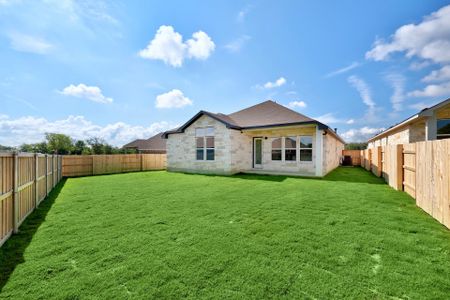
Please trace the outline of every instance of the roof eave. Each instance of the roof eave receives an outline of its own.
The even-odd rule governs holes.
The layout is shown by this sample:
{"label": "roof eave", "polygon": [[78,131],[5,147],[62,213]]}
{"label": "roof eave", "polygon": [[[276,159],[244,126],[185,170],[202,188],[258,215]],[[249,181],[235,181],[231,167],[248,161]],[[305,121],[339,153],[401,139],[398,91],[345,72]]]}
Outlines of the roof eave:
{"label": "roof eave", "polygon": [[325,130],[329,128],[328,126],[320,122],[313,120],[311,121],[294,122],[286,123],[282,123],[272,124],[262,125],[248,126],[244,126],[241,128],[242,130],[259,129],[278,127],[294,126],[301,125],[317,125],[320,130]]}

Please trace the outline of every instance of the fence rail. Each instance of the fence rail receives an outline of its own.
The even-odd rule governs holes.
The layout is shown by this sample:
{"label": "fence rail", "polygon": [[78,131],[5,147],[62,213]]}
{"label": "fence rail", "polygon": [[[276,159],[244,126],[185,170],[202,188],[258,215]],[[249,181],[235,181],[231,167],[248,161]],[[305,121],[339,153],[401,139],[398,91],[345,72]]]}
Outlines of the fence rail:
{"label": "fence rail", "polygon": [[61,165],[61,156],[57,155],[49,155],[29,153],[0,153],[0,246],[12,235],[10,234],[17,232],[19,227],[30,213],[39,205],[62,178]]}
{"label": "fence rail", "polygon": [[63,156],[62,161],[62,171],[64,177],[69,177],[84,176],[106,174],[153,170],[161,170],[166,168],[166,154],[125,154],[123,155],[91,155],[81,156],[71,155]]}
{"label": "fence rail", "polygon": [[389,185],[395,189],[404,191],[416,199],[416,205],[432,216],[446,227],[450,228],[450,140],[441,140],[421,142],[409,144],[405,144],[381,146],[360,151],[361,161],[361,166],[378,176],[382,176]]}

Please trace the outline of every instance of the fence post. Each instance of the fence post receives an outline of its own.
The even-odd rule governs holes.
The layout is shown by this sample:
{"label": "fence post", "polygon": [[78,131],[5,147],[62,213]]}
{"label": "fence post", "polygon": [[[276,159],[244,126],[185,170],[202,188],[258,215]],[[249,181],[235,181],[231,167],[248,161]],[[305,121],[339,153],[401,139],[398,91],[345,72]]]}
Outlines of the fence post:
{"label": "fence post", "polygon": [[396,170],[397,176],[396,189],[399,190],[403,190],[403,163],[404,165],[403,158],[403,144],[398,144],[396,147]]}
{"label": "fence post", "polygon": [[141,153],[139,153],[140,157],[140,171],[143,171],[143,154]]}
{"label": "fence post", "polygon": [[382,173],[382,148],[383,147],[379,146],[377,148],[377,157],[378,171],[377,173],[378,177],[381,177]]}
{"label": "fence post", "polygon": [[48,189],[48,154],[45,154],[45,179],[46,189],[45,187],[46,191],[46,195],[47,197],[49,192]]}
{"label": "fence post", "polygon": [[39,203],[38,194],[39,196],[38,187],[38,163],[39,157],[37,153],[35,153],[35,190],[34,188],[35,196],[35,208],[37,208]]}
{"label": "fence post", "polygon": [[54,154],[52,154],[51,157],[51,186],[53,190],[54,184]]}
{"label": "fence post", "polygon": [[14,171],[13,178],[13,232],[16,233],[18,232],[19,205],[18,192],[18,153],[14,151],[13,158],[13,173]]}

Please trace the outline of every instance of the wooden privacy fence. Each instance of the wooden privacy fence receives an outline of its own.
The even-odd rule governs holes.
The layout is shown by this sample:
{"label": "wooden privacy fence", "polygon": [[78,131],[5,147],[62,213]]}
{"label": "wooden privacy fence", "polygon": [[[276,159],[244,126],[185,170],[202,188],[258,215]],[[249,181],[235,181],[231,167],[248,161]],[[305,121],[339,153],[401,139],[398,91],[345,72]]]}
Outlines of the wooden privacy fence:
{"label": "wooden privacy fence", "polygon": [[57,155],[49,155],[29,153],[0,153],[0,246],[12,235],[10,234],[17,232],[19,227],[29,214],[39,205],[62,178],[61,161],[61,156]]}
{"label": "wooden privacy fence", "polygon": [[155,170],[161,170],[166,168],[166,154],[124,154],[122,155],[84,155],[80,156],[74,155],[67,155],[62,157],[62,172],[64,177],[70,177],[94,175],[140,171]]}
{"label": "wooden privacy fence", "polygon": [[361,150],[343,150],[342,153],[343,156],[349,156],[351,157],[352,165],[355,166],[359,166],[361,163]]}
{"label": "wooden privacy fence", "polygon": [[420,142],[409,144],[405,144],[381,146],[365,150],[361,150],[361,166],[372,172],[378,176],[382,176],[390,186],[398,190],[404,191],[416,199],[416,205],[432,216],[447,227],[450,228],[450,139],[432,141]]}

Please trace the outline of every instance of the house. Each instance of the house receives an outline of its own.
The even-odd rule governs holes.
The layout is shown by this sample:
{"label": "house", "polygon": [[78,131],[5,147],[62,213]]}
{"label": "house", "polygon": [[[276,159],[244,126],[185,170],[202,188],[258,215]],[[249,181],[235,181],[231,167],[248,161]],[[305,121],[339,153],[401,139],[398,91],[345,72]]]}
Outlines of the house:
{"label": "house", "polygon": [[166,153],[166,139],[162,137],[164,133],[159,133],[147,139],[137,139],[123,146],[123,148],[132,150],[132,149],[136,150],[137,153],[153,153],[157,154]]}
{"label": "house", "polygon": [[368,140],[368,148],[380,146],[412,143],[422,141],[426,141],[439,139],[450,138],[450,98],[428,108],[424,109],[412,116],[380,133]]}
{"label": "house", "polygon": [[174,171],[201,173],[226,174],[234,174],[239,172],[273,174],[316,176],[323,176],[339,165],[344,142],[335,131],[319,121],[310,118],[269,100],[230,114],[215,113],[200,111],[182,126],[176,129],[165,133],[167,140],[167,170]]}

